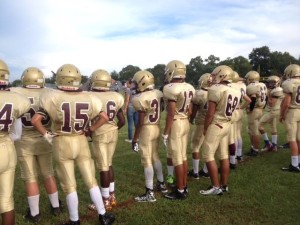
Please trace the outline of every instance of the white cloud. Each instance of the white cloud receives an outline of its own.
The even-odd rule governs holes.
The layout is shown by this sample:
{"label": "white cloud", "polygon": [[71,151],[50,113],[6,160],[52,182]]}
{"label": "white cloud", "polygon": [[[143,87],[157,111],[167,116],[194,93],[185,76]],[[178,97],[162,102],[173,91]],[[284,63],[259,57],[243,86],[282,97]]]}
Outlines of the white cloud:
{"label": "white cloud", "polygon": [[99,0],[50,0],[46,1],[28,0],[20,2],[16,0],[4,0],[0,12],[0,22],[3,26],[0,38],[0,55],[9,65],[13,75],[11,79],[17,79],[24,69],[29,66],[39,66],[47,75],[51,75],[50,71],[55,70],[64,63],[72,63],[79,67],[84,75],[88,75],[97,69],[102,68],[110,71],[114,70],[119,71],[124,67],[130,64],[145,69],[160,63],[166,63],[173,59],[179,59],[186,63],[192,58],[200,56],[204,59],[212,54],[222,59],[242,55],[246,57],[254,48],[266,45],[270,47],[271,51],[286,51],[298,58],[299,56],[300,22],[300,2],[289,0],[247,1],[233,1],[225,0],[221,1],[187,0],[167,1]]}

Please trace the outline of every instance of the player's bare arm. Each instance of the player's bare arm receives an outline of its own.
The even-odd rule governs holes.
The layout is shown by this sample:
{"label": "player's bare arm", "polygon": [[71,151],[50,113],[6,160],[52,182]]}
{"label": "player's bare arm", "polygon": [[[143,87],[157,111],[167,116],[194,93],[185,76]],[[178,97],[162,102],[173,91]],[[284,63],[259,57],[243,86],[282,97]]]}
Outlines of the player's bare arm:
{"label": "player's bare arm", "polygon": [[288,108],[291,102],[292,97],[291,94],[286,94],[283,100],[282,101],[280,111],[280,122],[283,122],[285,120],[285,116]]}
{"label": "player's bare arm", "polygon": [[119,130],[120,129],[125,125],[125,117],[122,109],[118,109],[120,110],[118,111],[116,116],[118,120],[117,125]]}
{"label": "player's bare arm", "polygon": [[253,101],[251,99],[248,95],[244,95],[243,98],[245,102],[243,104],[241,108],[241,109],[245,109],[247,106],[248,108],[248,105]]}
{"label": "player's bare arm", "polygon": [[170,101],[169,99],[167,107],[167,114],[165,127],[164,132],[163,134],[165,135],[169,135],[170,133],[174,118],[175,114],[176,106],[176,102],[174,101]]}
{"label": "player's bare arm", "polygon": [[37,113],[32,117],[32,118],[31,122],[33,126],[34,126],[41,135],[44,135],[47,131],[43,125],[42,124],[43,116],[41,114]]}
{"label": "player's bare arm", "polygon": [[144,124],[144,119],[146,115],[146,112],[144,111],[138,111],[138,122],[137,126],[135,130],[134,136],[132,142],[137,142],[138,139],[141,131]]}
{"label": "player's bare arm", "polygon": [[205,136],[206,130],[207,132],[208,127],[211,123],[213,119],[216,109],[216,104],[215,102],[209,101],[208,105],[208,109],[205,120],[204,127],[204,132],[203,132]]}
{"label": "player's bare arm", "polygon": [[193,104],[192,108],[192,112],[189,118],[190,123],[193,124],[194,122],[194,120],[196,116],[197,112],[199,108],[199,105],[195,104]]}
{"label": "player's bare arm", "polygon": [[89,129],[92,133],[93,132],[98,128],[102,126],[104,124],[109,120],[108,115],[103,111],[102,110],[99,114],[99,119],[95,122],[97,123],[95,123],[89,127]]}

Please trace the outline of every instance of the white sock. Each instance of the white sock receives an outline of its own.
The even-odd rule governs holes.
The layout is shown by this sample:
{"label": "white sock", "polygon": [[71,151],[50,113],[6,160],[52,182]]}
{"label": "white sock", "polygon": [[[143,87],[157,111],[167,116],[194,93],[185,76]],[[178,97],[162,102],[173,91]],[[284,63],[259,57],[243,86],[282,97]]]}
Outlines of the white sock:
{"label": "white sock", "polygon": [[105,210],[103,202],[102,197],[100,190],[98,186],[96,186],[94,187],[89,190],[90,196],[92,201],[96,207],[98,214],[102,214],[101,215],[105,214],[106,210]]}
{"label": "white sock", "polygon": [[272,135],[272,143],[277,145],[277,137],[279,136],[275,135]]}
{"label": "white sock", "polygon": [[266,132],[262,134],[262,138],[263,136],[264,141],[268,141],[269,139],[267,133]]}
{"label": "white sock", "polygon": [[193,169],[194,173],[198,173],[199,171],[199,161],[201,160],[197,159],[193,159],[192,161],[193,165]]}
{"label": "white sock", "polygon": [[168,175],[169,175],[173,176],[174,174],[174,166],[169,166],[168,164],[167,169]]}
{"label": "white sock", "polygon": [[50,202],[53,208],[55,208],[59,207],[59,205],[58,192],[54,192],[56,193],[48,194],[48,195]]}
{"label": "white sock", "polygon": [[237,153],[236,151],[237,156],[242,156],[242,147],[243,143],[242,139],[238,139],[237,142]]}
{"label": "white sock", "polygon": [[298,156],[291,156],[291,162],[292,166],[296,167],[299,166]]}
{"label": "white sock", "polygon": [[300,155],[298,155],[298,161],[300,165]]}
{"label": "white sock", "polygon": [[115,191],[115,182],[111,182],[109,186],[109,192],[112,193]]}
{"label": "white sock", "polygon": [[66,197],[66,201],[69,213],[70,220],[73,221],[77,221],[79,220],[78,209],[78,197],[77,192],[71,192],[73,193],[69,193]]}
{"label": "white sock", "polygon": [[146,188],[148,188],[152,190],[153,190],[153,181],[154,171],[152,166],[149,166],[144,168],[145,182]]}
{"label": "white sock", "polygon": [[163,182],[164,180],[163,174],[161,161],[159,160],[154,163],[154,168],[156,172],[157,178],[157,179],[159,182]]}
{"label": "white sock", "polygon": [[203,171],[206,173],[208,173],[208,170],[205,162],[203,165]]}
{"label": "white sock", "polygon": [[31,215],[34,216],[38,215],[39,213],[39,196],[41,195],[37,195],[33,196],[29,196],[27,197],[30,210]]}
{"label": "white sock", "polygon": [[236,164],[236,157],[234,156],[230,156],[230,163],[232,164]]}
{"label": "white sock", "polygon": [[104,188],[102,187],[100,188],[101,190],[102,197],[107,198],[109,198],[109,188]]}

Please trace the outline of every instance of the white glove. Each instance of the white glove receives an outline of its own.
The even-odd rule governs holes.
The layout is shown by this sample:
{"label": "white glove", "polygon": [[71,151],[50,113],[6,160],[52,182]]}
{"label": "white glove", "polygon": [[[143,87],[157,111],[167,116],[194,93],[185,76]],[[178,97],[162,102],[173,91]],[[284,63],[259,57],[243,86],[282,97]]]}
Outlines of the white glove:
{"label": "white glove", "polygon": [[57,135],[47,131],[44,135],[43,137],[48,143],[52,145],[53,139],[56,135],[57,137]]}
{"label": "white glove", "polygon": [[139,149],[139,146],[137,142],[132,142],[132,150],[137,153],[138,153]]}
{"label": "white glove", "polygon": [[168,135],[166,135],[162,134],[163,142],[165,146],[166,148],[168,144]]}

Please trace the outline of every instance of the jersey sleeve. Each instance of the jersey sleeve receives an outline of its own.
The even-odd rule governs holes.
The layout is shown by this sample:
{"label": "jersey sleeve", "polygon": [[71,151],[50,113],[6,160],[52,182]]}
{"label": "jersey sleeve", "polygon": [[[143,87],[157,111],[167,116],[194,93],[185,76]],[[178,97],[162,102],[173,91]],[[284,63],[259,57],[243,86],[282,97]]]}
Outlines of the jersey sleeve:
{"label": "jersey sleeve", "polygon": [[259,88],[257,84],[256,86],[253,82],[252,84],[249,84],[246,88],[246,94],[251,97],[253,95],[258,95],[259,93]]}
{"label": "jersey sleeve", "polygon": [[172,84],[166,85],[163,90],[164,99],[167,100],[169,100],[177,102],[178,98],[178,90],[177,86],[172,87],[174,86]]}
{"label": "jersey sleeve", "polygon": [[212,86],[208,91],[208,101],[211,101],[217,103],[220,101],[221,97],[221,93],[218,89],[218,86],[216,85]]}
{"label": "jersey sleeve", "polygon": [[103,108],[104,107],[102,102],[101,99],[96,96],[92,94],[90,94],[91,101],[92,107],[91,105],[92,110],[92,114],[91,116],[92,118],[90,119],[94,119],[97,115],[98,116],[100,112],[105,111]]}
{"label": "jersey sleeve", "polygon": [[292,82],[291,80],[288,80],[284,81],[282,85],[283,91],[284,93],[291,94],[293,93],[293,87]]}
{"label": "jersey sleeve", "polygon": [[275,97],[279,98],[283,96],[284,94],[283,93],[283,89],[280,87],[276,87],[276,88],[272,90],[270,94],[272,96],[270,97]]}

